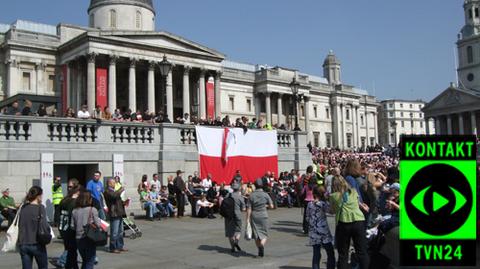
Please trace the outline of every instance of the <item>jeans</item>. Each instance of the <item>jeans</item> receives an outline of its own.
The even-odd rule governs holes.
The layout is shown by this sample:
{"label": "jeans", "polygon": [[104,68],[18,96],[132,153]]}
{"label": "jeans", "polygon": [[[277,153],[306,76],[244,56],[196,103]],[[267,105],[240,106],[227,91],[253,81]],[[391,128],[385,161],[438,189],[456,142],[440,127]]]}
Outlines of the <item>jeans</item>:
{"label": "jeans", "polygon": [[144,209],[145,209],[147,213],[147,217],[149,218],[153,218],[156,213],[158,213],[158,210],[155,205],[156,204],[151,201],[146,201],[148,202],[144,202]]}
{"label": "jeans", "polygon": [[110,218],[111,223],[110,224],[110,251],[123,249],[124,245],[123,236],[123,222],[121,217],[117,217],[113,218]]}
{"label": "jeans", "polygon": [[[65,269],[79,269],[77,259],[78,258],[77,251],[77,241],[75,237],[75,231],[69,231],[67,232],[62,232],[62,235],[64,243],[64,247],[66,252],[66,256],[63,262]],[[60,258],[58,262],[59,264],[62,262]]]}
{"label": "jeans", "polygon": [[22,269],[31,269],[33,264],[33,258],[34,258],[37,264],[39,269],[48,269],[48,260],[47,253],[45,245],[34,244],[31,244],[27,245],[20,245],[19,248],[22,264]]}
{"label": "jeans", "polygon": [[339,256],[337,266],[338,269],[345,269],[349,268],[348,265],[349,250],[350,246],[350,241],[353,240],[356,255],[361,269],[368,269],[369,263],[369,258],[367,252],[367,242],[365,228],[365,221],[357,221],[350,223],[345,223],[339,222],[336,228],[335,238],[336,240],[336,244]]}
{"label": "jeans", "polygon": [[96,247],[94,243],[90,240],[87,238],[77,239],[77,244],[78,250],[82,259],[82,264],[81,269],[90,269],[94,268],[95,259],[96,253]]}
{"label": "jeans", "polygon": [[63,250],[65,251],[58,257],[57,262],[56,262],[58,266],[63,267],[65,267],[66,261],[67,263],[67,258],[68,252],[67,250]]}
{"label": "jeans", "polygon": [[168,214],[170,217],[173,216],[174,212],[174,208],[172,204],[169,202],[165,204],[164,203],[164,208],[165,206],[168,212]]}
{"label": "jeans", "polygon": [[328,244],[318,245],[314,245],[313,248],[312,269],[320,269],[321,251],[321,250],[322,245],[325,249],[327,253],[327,269],[334,269],[335,267],[335,257],[333,245],[332,243],[326,243]]}
{"label": "jeans", "polygon": [[105,220],[106,220],[106,216],[103,206],[99,209],[101,210],[98,210],[98,215],[100,219]]}

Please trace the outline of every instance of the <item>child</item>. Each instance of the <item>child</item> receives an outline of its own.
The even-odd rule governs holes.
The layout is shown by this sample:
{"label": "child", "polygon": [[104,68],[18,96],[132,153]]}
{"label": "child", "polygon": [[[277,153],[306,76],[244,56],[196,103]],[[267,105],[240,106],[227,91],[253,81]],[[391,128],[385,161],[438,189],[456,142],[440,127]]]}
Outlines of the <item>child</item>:
{"label": "child", "polygon": [[324,247],[327,253],[327,269],[335,269],[335,257],[333,245],[333,238],[328,225],[326,213],[329,211],[329,205],[325,196],[326,191],[324,187],[322,186],[313,189],[314,200],[309,203],[306,210],[306,216],[309,227],[308,231],[309,237],[309,243],[313,248],[312,269],[319,269],[319,266],[321,258],[320,248]]}

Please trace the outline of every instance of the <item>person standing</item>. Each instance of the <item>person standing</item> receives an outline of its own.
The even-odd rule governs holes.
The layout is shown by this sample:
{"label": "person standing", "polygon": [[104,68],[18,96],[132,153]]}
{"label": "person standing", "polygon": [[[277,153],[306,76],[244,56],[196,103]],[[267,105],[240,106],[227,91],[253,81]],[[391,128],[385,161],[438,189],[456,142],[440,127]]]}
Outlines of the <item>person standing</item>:
{"label": "person standing", "polygon": [[60,213],[59,218],[59,223],[58,228],[63,239],[65,252],[58,260],[55,266],[59,267],[63,267],[66,269],[78,269],[77,256],[77,244],[75,236],[75,231],[73,228],[72,216],[72,212],[75,207],[76,201],[80,194],[82,187],[80,186],[78,181],[76,178],[72,178],[67,182],[68,193],[66,197],[62,200],[58,207]]}
{"label": "person standing", "polygon": [[273,208],[273,202],[268,194],[263,191],[263,182],[261,178],[260,178],[255,181],[255,191],[252,192],[249,199],[247,203],[247,221],[250,221],[252,229],[252,238],[255,239],[256,245],[258,249],[258,257],[264,257],[264,248],[266,244],[268,237],[268,218],[267,207]]}
{"label": "person standing", "polygon": [[304,206],[303,223],[303,233],[307,235],[309,226],[306,217],[306,213],[307,207],[310,202],[314,200],[313,193],[314,187],[315,189],[315,184],[314,180],[313,175],[308,168],[312,168],[310,165],[307,169],[307,173],[303,178],[304,181],[302,193],[302,197],[304,197],[303,202]]}
{"label": "person standing", "polygon": [[104,210],[103,211],[104,206],[103,195],[104,188],[103,184],[100,180],[101,176],[102,175],[100,171],[96,171],[95,173],[94,171],[94,178],[89,181],[86,188],[91,194],[93,199],[95,199],[99,206],[98,214],[101,219],[105,220],[106,216]]}
{"label": "person standing", "polygon": [[152,188],[155,184],[157,191],[161,189],[161,185],[162,185],[159,179],[158,173],[157,175],[156,173],[152,175],[152,179],[150,183],[150,187]]}
{"label": "person standing", "polygon": [[88,191],[84,191],[86,192],[81,192],[75,203],[75,208],[72,212],[73,225],[75,229],[78,250],[82,259],[82,269],[90,269],[94,268],[96,253],[96,248],[95,243],[86,237],[84,227],[90,224],[94,224],[98,227],[102,226],[101,225],[101,221],[98,215],[98,212],[96,208],[92,206],[93,200],[91,193]]}
{"label": "person standing", "polygon": [[107,188],[104,193],[105,201],[107,205],[108,209],[108,213],[110,222],[110,252],[117,254],[128,250],[124,248],[123,231],[123,224],[122,220],[126,215],[124,204],[122,200],[121,195],[125,189],[122,186],[119,190],[115,190],[116,181],[113,179],[109,179]]}
{"label": "person standing", "polygon": [[59,207],[60,203],[64,197],[62,188],[61,183],[61,178],[57,175],[54,180],[54,183],[52,187],[52,202],[54,206],[54,226],[58,226],[59,222],[60,212]]}
{"label": "person standing", "polygon": [[184,181],[182,178],[182,173],[184,173],[180,170],[177,170],[176,175],[177,175],[173,182],[176,196],[177,206],[177,217],[179,218],[184,216],[185,198],[185,192],[186,186]]}
{"label": "person standing", "polygon": [[8,228],[11,225],[16,215],[17,211],[17,207],[13,198],[14,197],[9,196],[10,192],[9,188],[7,188],[2,191],[2,197],[0,197],[0,210],[2,215],[7,219],[8,223]]}
{"label": "person standing", "polygon": [[41,204],[43,191],[39,186],[32,186],[29,190],[25,199],[25,203],[21,210],[18,223],[18,239],[17,243],[19,247],[19,252],[21,257],[23,269],[31,269],[33,265],[33,260],[34,258],[39,269],[48,269],[48,262],[46,246],[37,241],[37,232],[39,228],[48,226],[45,207]]}
{"label": "person standing", "polygon": [[333,210],[336,214],[336,228],[335,237],[337,250],[339,255],[337,265],[337,269],[344,269],[348,268],[348,262],[350,245],[350,241],[353,240],[356,255],[359,261],[360,269],[367,269],[369,264],[369,258],[367,252],[367,244],[365,226],[365,218],[359,206],[359,196],[356,190],[349,185],[342,177],[337,177],[333,179],[332,188],[332,193],[329,199]]}
{"label": "person standing", "polygon": [[235,250],[242,251],[239,245],[239,242],[242,230],[242,214],[241,212],[246,210],[245,200],[239,191],[241,187],[239,183],[235,183],[230,187],[232,187],[233,193],[227,195],[225,199],[233,199],[234,205],[234,214],[233,218],[229,219],[225,218],[225,235],[229,240],[231,247],[231,252],[234,254]]}
{"label": "person standing", "polygon": [[327,269],[335,269],[335,257],[333,243],[333,238],[328,225],[326,213],[329,211],[329,205],[325,196],[326,191],[324,187],[321,186],[314,188],[313,192],[314,200],[309,203],[305,214],[309,225],[309,243],[313,248],[312,269],[320,269],[321,251],[321,247],[325,248],[327,255]]}

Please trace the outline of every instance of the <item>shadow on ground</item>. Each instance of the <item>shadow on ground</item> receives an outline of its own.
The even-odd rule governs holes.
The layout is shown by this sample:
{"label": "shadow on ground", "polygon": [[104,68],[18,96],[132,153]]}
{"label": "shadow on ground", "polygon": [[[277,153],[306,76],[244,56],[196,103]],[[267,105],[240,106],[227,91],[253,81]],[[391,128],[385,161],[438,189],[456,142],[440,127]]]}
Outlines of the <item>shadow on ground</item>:
{"label": "shadow on ground", "polygon": [[197,248],[200,250],[205,251],[213,251],[218,253],[225,254],[237,257],[256,257],[255,255],[248,253],[247,253],[244,251],[232,253],[231,252],[230,248],[226,248],[219,246],[205,245],[201,245]]}

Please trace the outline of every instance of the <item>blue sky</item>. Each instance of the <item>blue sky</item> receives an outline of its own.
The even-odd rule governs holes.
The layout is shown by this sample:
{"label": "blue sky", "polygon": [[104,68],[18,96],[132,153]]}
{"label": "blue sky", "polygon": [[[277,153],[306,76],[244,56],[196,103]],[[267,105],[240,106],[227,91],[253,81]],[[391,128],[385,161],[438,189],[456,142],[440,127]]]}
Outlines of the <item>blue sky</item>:
{"label": "blue sky", "polygon": [[[154,0],[157,13],[157,28],[171,32],[215,49],[227,55],[229,59],[246,63],[276,65],[294,68],[309,74],[322,75],[322,63],[329,50],[334,50],[342,63],[342,79],[344,83],[366,88],[380,99],[392,98],[415,99],[421,98],[428,101],[447,88],[450,82],[455,80],[454,51],[457,34],[464,24],[463,0],[408,0],[396,1],[374,0],[305,0],[289,1],[285,0],[237,1],[215,0],[178,0],[172,1]],[[51,24],[64,23],[87,25],[89,0],[16,0],[12,1],[2,1],[0,11],[0,23],[10,23],[17,19],[22,19]]]}

